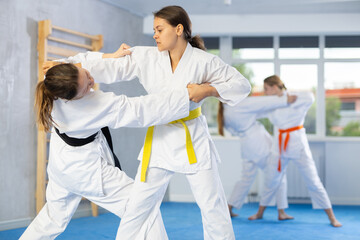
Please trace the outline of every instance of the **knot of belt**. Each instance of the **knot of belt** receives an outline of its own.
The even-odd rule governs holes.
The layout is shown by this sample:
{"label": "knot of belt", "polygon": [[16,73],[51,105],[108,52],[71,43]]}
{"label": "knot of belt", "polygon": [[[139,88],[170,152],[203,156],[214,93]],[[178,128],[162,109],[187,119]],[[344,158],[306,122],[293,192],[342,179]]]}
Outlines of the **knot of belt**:
{"label": "knot of belt", "polygon": [[[189,163],[192,164],[196,163],[197,161],[190,134],[190,133],[186,124],[185,125],[185,121],[191,120],[201,116],[201,107],[191,110],[188,117],[176,120],[169,123],[169,124],[180,123],[183,125],[185,131],[186,137],[186,147]],[[152,144],[154,128],[156,126],[152,126],[150,127],[149,127],[146,134],[144,146],[143,150],[143,154],[141,170],[141,182],[145,182],[146,180],[146,174],[148,167],[150,159],[151,153]]]}
{"label": "knot of belt", "polygon": [[284,152],[286,151],[287,145],[289,141],[290,137],[290,132],[296,131],[302,129],[303,127],[303,125],[300,125],[298,126],[286,129],[279,129],[279,156],[278,167],[278,171],[281,172],[281,161],[282,143],[282,134],[285,133],[286,133],[286,135],[284,145]]}

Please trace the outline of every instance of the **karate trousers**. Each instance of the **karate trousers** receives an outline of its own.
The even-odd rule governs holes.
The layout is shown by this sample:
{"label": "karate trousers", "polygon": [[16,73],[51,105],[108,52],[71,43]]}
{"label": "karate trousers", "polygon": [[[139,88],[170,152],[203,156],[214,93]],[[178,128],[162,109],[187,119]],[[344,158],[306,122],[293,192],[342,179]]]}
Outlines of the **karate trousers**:
{"label": "karate trousers", "polygon": [[[263,193],[262,200],[259,205],[266,206],[266,200],[273,197],[280,185],[282,181],[282,179],[286,177],[285,175],[286,171],[289,161],[293,161],[293,162],[297,167],[300,173],[303,178],[309,192],[310,198],[311,196],[312,204],[314,209],[328,209],[332,207],[327,193],[318,175],[316,167],[309,148],[306,148],[301,151],[299,158],[290,158],[282,157],[281,162],[282,169],[281,172],[277,171],[277,168],[268,169],[269,171],[266,175],[265,183],[266,187]],[[277,162],[279,159],[273,159],[271,160]]]}
{"label": "karate trousers", "polygon": [[[205,170],[201,170],[192,174],[185,174],[197,203],[201,211],[204,235],[204,239],[209,240],[231,240],[235,238],[224,191],[222,185],[218,172],[217,164],[213,162],[211,169]],[[118,234],[118,238],[124,240],[133,239],[142,228],[143,224],[147,222],[154,214],[152,213],[158,211],[170,180],[174,172],[160,168],[148,168],[146,182],[140,182],[141,163],[140,164],[135,181],[132,193],[124,216],[120,224]]]}
{"label": "karate trousers", "polygon": [[[256,177],[258,169],[264,170],[266,182],[270,179],[265,175],[271,172],[267,169],[277,168],[277,162],[273,161],[278,159],[278,154],[269,154],[269,155],[257,161],[253,161],[244,159],[242,171],[240,180],[236,182],[230,198],[229,199],[228,204],[236,208],[240,209],[244,203],[250,189]],[[281,179],[280,185],[277,190],[276,195],[271,195],[271,198],[268,197],[264,198],[260,193],[263,205],[264,206],[271,206],[275,205],[275,200],[278,209],[283,209],[288,208],[287,193],[287,185],[286,176]],[[269,191],[265,189],[262,191],[266,192]],[[265,183],[264,188],[268,187]],[[274,175],[271,176],[275,177]]]}
{"label": "karate trousers", "polygon": [[[99,206],[113,213],[121,218],[124,214],[126,207],[134,181],[123,172],[113,166],[102,160],[102,179],[104,196],[91,196],[74,194],[50,179],[46,191],[46,198],[47,202],[36,217],[28,227],[20,238],[20,240],[42,240],[54,239],[65,230],[80,202],[83,196],[84,197]],[[143,231],[139,231],[136,237],[131,239],[142,240],[147,239],[151,240],[158,239],[168,239],[164,225],[161,216],[160,211],[153,211],[151,216],[154,220],[150,222],[144,221]],[[118,234],[117,240],[120,236]]]}

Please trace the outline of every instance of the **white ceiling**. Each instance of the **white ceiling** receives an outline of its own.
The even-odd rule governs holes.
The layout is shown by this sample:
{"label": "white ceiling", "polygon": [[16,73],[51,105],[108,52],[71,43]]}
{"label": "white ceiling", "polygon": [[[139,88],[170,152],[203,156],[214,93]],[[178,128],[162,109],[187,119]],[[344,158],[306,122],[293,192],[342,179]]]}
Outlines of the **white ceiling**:
{"label": "white ceiling", "polygon": [[[340,13],[360,13],[360,0],[100,0],[113,5],[140,16],[152,15],[153,12],[160,9],[165,6],[172,5],[178,5],[183,7],[190,15],[217,14],[300,14]],[[231,2],[231,5],[227,5],[223,2]]]}

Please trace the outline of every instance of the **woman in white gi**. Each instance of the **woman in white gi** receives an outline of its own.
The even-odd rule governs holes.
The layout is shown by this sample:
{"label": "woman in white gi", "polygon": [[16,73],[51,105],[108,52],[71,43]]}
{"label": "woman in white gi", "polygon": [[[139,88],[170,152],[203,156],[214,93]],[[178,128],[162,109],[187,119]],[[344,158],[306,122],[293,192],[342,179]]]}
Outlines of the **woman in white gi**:
{"label": "woman in white gi", "polygon": [[[219,134],[224,136],[224,126],[232,135],[240,137],[241,145],[241,152],[243,160],[243,165],[241,175],[241,179],[237,181],[228,202],[229,211],[232,218],[238,215],[232,212],[233,207],[240,209],[243,204],[252,184],[254,181],[259,168],[263,170],[267,173],[266,169],[274,167],[273,165],[269,166],[271,159],[278,159],[278,154],[272,151],[273,141],[271,136],[257,119],[262,117],[265,112],[288,106],[296,100],[296,96],[283,94],[283,96],[271,96],[249,97],[233,107],[219,102],[218,123]],[[281,220],[294,219],[285,213],[284,209],[288,208],[287,195],[287,187],[286,178],[284,177],[278,190],[276,196],[276,200],[278,211],[278,219]],[[262,197],[261,202],[266,206],[274,205],[272,199],[263,199]],[[249,220],[253,220],[250,216]]]}
{"label": "woman in white gi", "polygon": [[[176,172],[185,174],[188,180],[197,203],[201,210],[204,228],[204,239],[235,239],[225,196],[216,165],[220,160],[208,130],[206,119],[200,112],[201,103],[191,103],[190,117],[178,121],[149,128],[143,149],[138,157],[141,161],[129,201],[118,232],[118,237],[125,240],[134,239],[137,235],[143,224],[153,219],[153,212],[158,210],[172,175]],[[158,93],[163,90],[182,89],[189,83],[206,84],[200,85],[203,95],[190,100],[199,101],[208,96],[213,96],[231,105],[237,104],[249,94],[250,86],[247,80],[234,68],[226,64],[219,58],[204,51],[200,37],[191,37],[191,22],[185,10],[177,6],[166,7],[155,13],[154,28],[157,47],[133,47],[131,55],[123,58],[113,59],[84,60],[84,66],[94,75],[104,75],[112,79],[133,79],[137,76],[148,93]]]}
{"label": "woman in white gi", "polygon": [[[314,101],[313,93],[307,92],[292,93],[297,96],[296,102],[284,108],[279,108],[268,113],[267,116],[274,125],[279,128],[277,147],[280,153],[280,157],[277,161],[278,165],[277,169],[273,169],[269,172],[267,180],[265,182],[266,186],[262,197],[269,198],[274,195],[279,187],[286,170],[289,161],[293,161],[298,168],[303,177],[310,194],[314,209],[324,209],[329,219],[332,226],[337,227],[342,226],[335,216],[327,193],[317,173],[317,171],[310,149],[303,124],[308,110]],[[285,86],[278,76],[274,75],[264,79],[264,91],[265,95],[279,95],[287,94],[285,90]],[[261,218],[266,207],[261,202],[258,212],[253,217],[256,219]]]}
{"label": "woman in white gi", "polygon": [[[79,68],[72,64],[61,64],[48,70],[44,81],[38,83],[36,91],[36,103],[38,122],[48,132],[53,125],[58,131],[52,133],[50,142],[48,172],[49,181],[47,186],[46,195],[47,202],[40,212],[19,239],[53,239],[65,230],[81,199],[83,197],[106,209],[120,217],[124,214],[126,204],[134,181],[118,168],[114,167],[114,161],[112,153],[101,130],[105,125],[111,128],[128,127],[141,127],[165,123],[189,115],[189,92],[191,97],[197,86],[188,89],[184,87],[159,94],[133,98],[128,98],[123,95],[117,96],[109,92],[93,91],[94,79],[85,69]],[[156,221],[145,221],[136,239],[167,239],[160,212],[153,212],[152,216]],[[64,135],[79,141],[83,141],[92,138],[87,144],[75,147],[66,143],[63,139]],[[105,75],[101,80],[108,82]]]}

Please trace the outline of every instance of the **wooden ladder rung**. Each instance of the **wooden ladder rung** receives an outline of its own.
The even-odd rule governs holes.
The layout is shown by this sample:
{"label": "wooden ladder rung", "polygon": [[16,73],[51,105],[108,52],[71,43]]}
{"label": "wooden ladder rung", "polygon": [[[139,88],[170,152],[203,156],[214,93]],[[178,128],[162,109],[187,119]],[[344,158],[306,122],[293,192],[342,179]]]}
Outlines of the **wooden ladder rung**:
{"label": "wooden ladder rung", "polygon": [[88,38],[94,40],[99,40],[101,39],[97,36],[87,34],[79,32],[73,30],[67,29],[57,26],[52,25],[52,28],[56,30],[72,34],[83,37]]}
{"label": "wooden ladder rung", "polygon": [[48,39],[49,40],[61,43],[67,44],[69,45],[78,47],[83,48],[90,50],[91,50],[94,48],[90,45],[88,45],[75,42],[67,40],[62,39],[55,37],[49,36]]}
{"label": "wooden ladder rung", "polygon": [[57,55],[67,57],[73,56],[79,53],[80,52],[78,52],[71,50],[59,47],[49,45],[48,48],[48,53]]}
{"label": "wooden ladder rung", "polygon": [[60,58],[53,57],[49,57],[48,55],[47,60],[50,61],[58,60]]}

